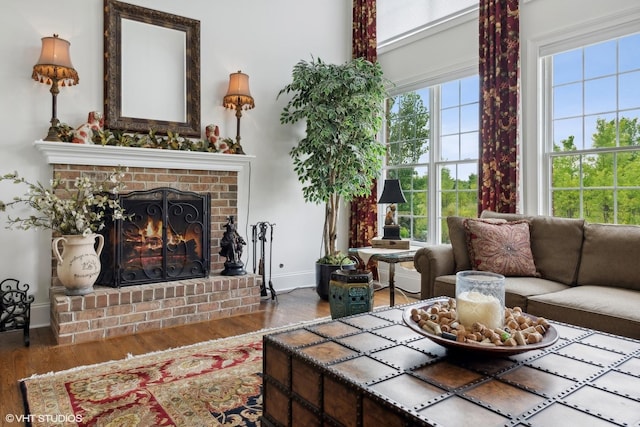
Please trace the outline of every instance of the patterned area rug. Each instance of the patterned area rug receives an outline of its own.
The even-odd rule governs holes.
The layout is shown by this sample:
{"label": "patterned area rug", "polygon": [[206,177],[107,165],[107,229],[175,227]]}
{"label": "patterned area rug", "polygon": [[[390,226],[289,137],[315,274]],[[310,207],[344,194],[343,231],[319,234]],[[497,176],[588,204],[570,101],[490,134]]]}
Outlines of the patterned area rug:
{"label": "patterned area rug", "polygon": [[36,375],[20,381],[27,413],[33,426],[181,426],[258,426],[262,408],[262,335],[287,328],[276,329],[197,344],[179,348],[50,374]]}

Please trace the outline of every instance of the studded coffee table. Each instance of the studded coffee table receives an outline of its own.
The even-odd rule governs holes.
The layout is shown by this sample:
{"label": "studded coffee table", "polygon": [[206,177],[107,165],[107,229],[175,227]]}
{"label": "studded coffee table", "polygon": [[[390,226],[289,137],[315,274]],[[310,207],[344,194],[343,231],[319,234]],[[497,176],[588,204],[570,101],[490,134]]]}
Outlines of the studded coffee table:
{"label": "studded coffee table", "polygon": [[512,356],[483,358],[469,353],[449,351],[403,324],[402,315],[407,308],[424,305],[424,301],[311,325],[264,336],[263,426],[355,426],[373,427],[416,426],[571,426],[640,425],[640,341],[564,324],[552,323],[561,337],[553,346]]}

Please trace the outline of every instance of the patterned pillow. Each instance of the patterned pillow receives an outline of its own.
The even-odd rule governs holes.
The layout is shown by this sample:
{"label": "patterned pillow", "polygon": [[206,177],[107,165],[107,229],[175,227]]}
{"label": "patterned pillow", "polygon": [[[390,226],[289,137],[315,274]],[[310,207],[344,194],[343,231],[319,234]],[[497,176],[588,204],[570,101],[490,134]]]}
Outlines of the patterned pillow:
{"label": "patterned pillow", "polygon": [[[469,257],[469,248],[466,228],[465,230],[464,221],[468,218],[457,216],[447,216],[447,222],[450,242],[452,247],[456,272],[473,269],[472,268]],[[492,219],[483,219],[484,222],[501,223],[508,222],[504,219]]]}
{"label": "patterned pillow", "polygon": [[464,224],[467,234],[469,253],[472,268],[476,270],[489,271],[507,276],[538,276],[531,249],[529,225],[529,221],[515,221],[503,223],[493,223],[478,219],[466,219]]}

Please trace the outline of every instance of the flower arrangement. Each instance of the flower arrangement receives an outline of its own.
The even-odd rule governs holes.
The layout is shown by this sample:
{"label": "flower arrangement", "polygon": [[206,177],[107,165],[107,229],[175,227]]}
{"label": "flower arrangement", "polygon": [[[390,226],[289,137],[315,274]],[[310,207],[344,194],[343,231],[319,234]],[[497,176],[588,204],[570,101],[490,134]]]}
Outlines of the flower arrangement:
{"label": "flower arrangement", "polygon": [[58,176],[51,181],[51,189],[45,187],[39,182],[34,184],[19,176],[17,172],[11,173],[0,177],[0,181],[12,181],[16,184],[26,185],[29,189],[24,196],[16,197],[10,202],[5,203],[0,200],[0,211],[5,211],[8,206],[15,207],[19,205],[27,205],[39,213],[26,217],[8,217],[9,228],[15,227],[24,230],[35,228],[49,229],[63,235],[82,235],[87,236],[104,228],[107,215],[114,220],[126,218],[125,212],[116,198],[111,197],[126,187],[121,181],[124,175],[123,170],[117,169],[103,182],[97,183],[85,176],[76,178],[73,184],[74,189],[67,188]]}

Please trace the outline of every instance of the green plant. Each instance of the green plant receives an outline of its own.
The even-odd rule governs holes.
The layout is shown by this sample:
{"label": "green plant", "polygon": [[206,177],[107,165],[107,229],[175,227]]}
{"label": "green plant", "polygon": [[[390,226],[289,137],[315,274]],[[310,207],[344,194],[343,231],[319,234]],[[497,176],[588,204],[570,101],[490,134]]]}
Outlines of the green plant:
{"label": "green plant", "polygon": [[317,263],[335,265],[351,265],[355,263],[355,262],[342,252],[337,252],[332,255],[325,255],[320,258],[316,261]]}
{"label": "green plant", "polygon": [[123,189],[124,185],[121,181],[124,174],[121,170],[115,170],[104,182],[96,183],[87,177],[76,178],[73,185],[76,190],[71,190],[65,187],[61,179],[57,177],[51,181],[51,189],[45,187],[39,182],[34,184],[19,176],[17,172],[0,176],[0,181],[12,181],[16,184],[26,185],[28,190],[24,196],[16,197],[11,201],[6,203],[0,201],[0,211],[5,211],[7,206],[15,207],[19,205],[26,205],[39,213],[22,218],[18,217],[8,217],[9,227],[14,226],[19,229],[41,228],[50,230],[65,235],[87,235],[101,230],[104,226],[105,217],[110,217],[114,220],[125,218],[125,212],[116,199],[112,198],[109,194],[116,194]]}
{"label": "green plant", "polygon": [[280,120],[281,124],[292,124],[300,120],[306,120],[306,134],[290,152],[299,181],[303,184],[303,194],[305,201],[325,204],[325,219],[323,238],[325,256],[337,256],[336,244],[338,212],[341,200],[349,201],[358,196],[370,195],[373,180],[380,174],[386,147],[376,139],[382,123],[382,110],[385,97],[385,82],[380,65],[360,58],[354,59],[340,65],[326,63],[313,57],[311,61],[300,61],[293,68],[292,81],[281,90],[278,95],[293,93],[292,97],[281,113]]}

